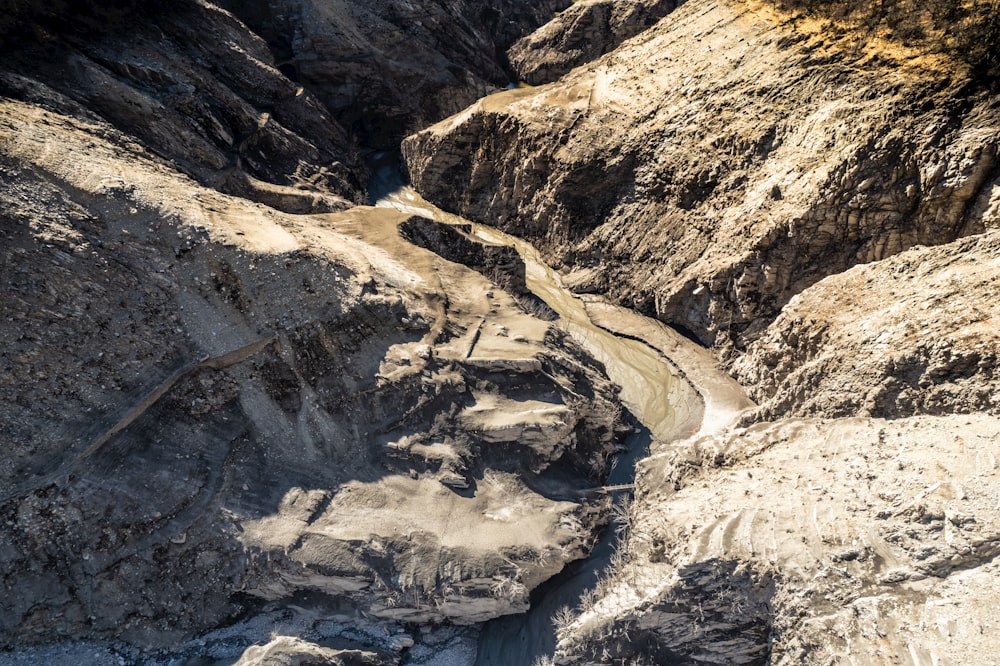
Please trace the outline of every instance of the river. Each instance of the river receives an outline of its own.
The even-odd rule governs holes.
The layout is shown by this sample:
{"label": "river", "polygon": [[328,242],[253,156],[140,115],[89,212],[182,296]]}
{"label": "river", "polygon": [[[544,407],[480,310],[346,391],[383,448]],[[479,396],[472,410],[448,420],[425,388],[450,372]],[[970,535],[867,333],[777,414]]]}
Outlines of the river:
{"label": "river", "polygon": [[[376,205],[424,216],[443,223],[469,225],[472,235],[486,242],[511,246],[517,250],[525,263],[527,288],[559,315],[559,325],[604,365],[609,378],[621,387],[620,399],[637,423],[608,479],[608,485],[632,483],[636,461],[647,455],[652,437],[668,440],[676,436],[676,405],[684,394],[676,389],[681,382],[674,369],[659,352],[640,341],[615,335],[593,323],[580,299],[562,285],[558,273],[549,267],[530,243],[483,224],[478,224],[442,210],[422,198],[416,191],[402,183],[396,170],[386,167],[376,171],[377,183],[372,201]],[[553,653],[556,639],[552,619],[561,606],[574,607],[584,591],[594,586],[618,545],[614,529],[609,528],[586,560],[571,563],[558,575],[534,591],[530,610],[524,614],[499,618],[484,625],[480,638],[477,666],[528,666],[537,660]]]}

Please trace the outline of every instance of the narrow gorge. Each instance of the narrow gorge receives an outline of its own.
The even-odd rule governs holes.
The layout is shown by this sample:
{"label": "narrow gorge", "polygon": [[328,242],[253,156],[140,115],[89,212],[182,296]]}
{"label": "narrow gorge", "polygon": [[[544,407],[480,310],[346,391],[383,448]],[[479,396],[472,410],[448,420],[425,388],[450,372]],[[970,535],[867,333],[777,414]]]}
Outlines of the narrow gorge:
{"label": "narrow gorge", "polygon": [[117,0],[95,3],[0,0],[0,448],[0,665],[56,664],[261,665],[990,664],[1000,640],[1000,373],[1000,6],[987,0],[927,4],[735,0],[375,0]]}

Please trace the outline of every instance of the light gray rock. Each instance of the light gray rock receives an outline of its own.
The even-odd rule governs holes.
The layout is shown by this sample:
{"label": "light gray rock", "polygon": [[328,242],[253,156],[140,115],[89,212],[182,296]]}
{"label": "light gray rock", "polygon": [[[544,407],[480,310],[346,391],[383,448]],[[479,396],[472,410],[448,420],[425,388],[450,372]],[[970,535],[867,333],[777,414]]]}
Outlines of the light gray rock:
{"label": "light gray rock", "polygon": [[997,371],[1000,346],[996,326],[1000,296],[1000,234],[995,230],[938,247],[917,247],[879,262],[862,265],[822,281],[791,300],[778,318],[731,368],[762,407],[745,420],[771,420],[793,415],[816,414],[839,416],[862,414],[894,418],[915,414],[1000,413],[1000,378]]}

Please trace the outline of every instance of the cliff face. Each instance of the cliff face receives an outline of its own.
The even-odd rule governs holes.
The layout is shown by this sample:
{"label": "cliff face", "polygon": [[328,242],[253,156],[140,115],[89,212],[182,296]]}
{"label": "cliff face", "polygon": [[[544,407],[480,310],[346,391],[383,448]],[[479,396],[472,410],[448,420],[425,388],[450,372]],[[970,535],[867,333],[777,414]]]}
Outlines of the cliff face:
{"label": "cliff face", "polygon": [[8,29],[27,35],[15,48],[5,47],[3,94],[74,115],[103,119],[204,185],[259,201],[293,213],[341,210],[363,199],[366,180],[356,143],[311,94],[279,73],[267,45],[231,15],[210,4],[182,2],[165,9],[136,3],[106,17],[97,8],[69,7],[55,19],[32,14]]}
{"label": "cliff face", "polygon": [[614,49],[624,41],[642,32],[678,6],[677,0],[646,0],[623,2],[611,0],[582,0],[575,2],[535,32],[520,39],[508,51],[509,62],[522,81],[536,86],[554,81],[577,66],[585,64]]}
{"label": "cliff face", "polygon": [[437,0],[414,3],[398,0],[363,2],[352,0],[228,0],[224,4],[270,41],[284,71],[315,93],[343,124],[360,135],[365,146],[395,150],[403,137],[464,108],[480,97],[510,82],[504,52],[515,40],[546,22],[554,11],[570,6],[569,0],[530,2],[523,0]]}
{"label": "cliff face", "polygon": [[868,46],[851,52],[854,42],[821,32],[805,20],[789,26],[764,7],[701,1],[684,7],[614,52],[548,86],[489,98],[466,111],[407,140],[403,146],[414,185],[432,200],[473,219],[489,220],[538,242],[582,290],[596,291],[688,330],[706,344],[743,350],[774,318],[791,297],[825,277],[857,264],[879,260],[918,244],[938,245],[996,224],[998,118],[993,96],[971,92],[967,83],[927,57]]}
{"label": "cliff face", "polygon": [[[245,656],[245,664],[311,657],[391,664],[413,643],[416,624],[470,624],[525,609],[530,591],[588,549],[608,510],[603,500],[581,500],[575,489],[599,485],[620,426],[615,391],[599,365],[556,328],[525,313],[516,300],[480,273],[403,240],[405,235],[432,247],[449,234],[404,213],[349,205],[362,195],[363,172],[353,140],[312,95],[276,70],[267,45],[232,15],[208,3],[182,4],[144,24],[128,5],[114,19],[136,28],[127,38],[96,26],[39,21],[37,39],[5,61],[0,76],[0,272],[4,289],[0,360],[0,561],[0,643],[5,649],[62,640],[118,641],[109,661],[153,659],[147,649],[194,659],[227,658],[294,615],[302,635],[369,648],[356,654],[283,640]],[[466,242],[441,252],[489,274],[524,278],[515,256]],[[239,617],[251,623],[244,638],[194,639]]]}

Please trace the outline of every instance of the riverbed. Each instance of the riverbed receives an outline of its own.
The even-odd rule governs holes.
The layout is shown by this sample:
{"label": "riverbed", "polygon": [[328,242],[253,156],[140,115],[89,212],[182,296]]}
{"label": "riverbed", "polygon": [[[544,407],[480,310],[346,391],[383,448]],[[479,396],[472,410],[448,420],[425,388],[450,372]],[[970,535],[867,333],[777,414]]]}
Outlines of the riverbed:
{"label": "riverbed", "polygon": [[[634,423],[633,433],[625,439],[623,453],[618,457],[606,483],[610,486],[629,486],[633,481],[636,462],[649,454],[651,442],[668,442],[696,432],[702,424],[706,403],[679,367],[664,355],[662,341],[669,335],[660,324],[634,313],[621,317],[608,317],[608,310],[591,300],[590,304],[565,288],[557,272],[549,267],[530,243],[488,226],[450,214],[423,199],[418,192],[400,182],[391,171],[382,177],[383,186],[374,201],[376,206],[392,208],[470,229],[470,235],[486,243],[514,247],[525,263],[527,288],[559,316],[557,323],[605,367],[608,377],[621,387],[620,397]],[[608,566],[617,546],[617,531],[609,527],[587,559],[574,563],[534,592],[530,611],[520,615],[503,617],[483,625],[476,666],[527,665],[552,654],[557,640],[553,618],[562,607],[574,608],[585,591],[593,587]],[[643,341],[650,334],[662,342],[656,347]],[[689,361],[698,355],[692,348],[681,355]],[[591,310],[604,319],[600,326],[591,315]],[[628,500],[624,492],[618,503]],[[683,343],[677,342],[676,349],[684,348]]]}

